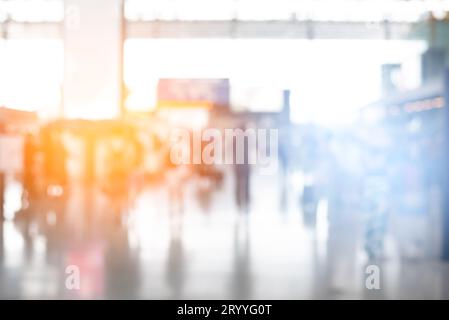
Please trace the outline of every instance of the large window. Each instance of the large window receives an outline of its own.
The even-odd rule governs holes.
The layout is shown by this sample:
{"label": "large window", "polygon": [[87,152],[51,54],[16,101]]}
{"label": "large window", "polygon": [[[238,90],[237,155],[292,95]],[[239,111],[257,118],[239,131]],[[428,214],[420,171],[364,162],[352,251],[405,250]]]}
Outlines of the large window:
{"label": "large window", "polygon": [[38,111],[41,116],[45,117],[49,117],[57,115],[59,109],[61,98],[61,90],[63,67],[63,44],[61,40],[25,39],[12,39],[8,40],[0,40],[0,106],[30,111]]}
{"label": "large window", "polygon": [[0,22],[7,20],[17,21],[18,22],[62,22],[64,18],[64,0],[0,0]]}
{"label": "large window", "polygon": [[[61,101],[61,92],[63,69],[63,44],[62,39],[50,39],[45,36],[40,36],[40,30],[39,23],[62,23],[64,19],[64,0],[0,0],[0,106],[29,111],[38,111],[42,117],[52,117],[58,114]],[[20,24],[27,23],[27,28],[21,29]],[[32,31],[33,37],[28,37],[28,31]]]}
{"label": "large window", "polygon": [[159,78],[229,78],[231,86],[231,104],[234,109],[253,111],[276,111],[280,106],[280,94],[284,88],[292,90],[292,120],[299,122],[339,123],[351,120],[358,108],[381,97],[381,64],[386,63],[405,63],[411,72],[406,78],[408,87],[416,87],[419,83],[419,56],[425,48],[425,43],[412,41],[354,40],[339,41],[333,40],[269,40],[193,39],[174,40],[170,39],[134,39],[126,41],[125,50],[125,81],[129,91],[127,107],[133,110],[149,110],[156,105],[156,86]]}

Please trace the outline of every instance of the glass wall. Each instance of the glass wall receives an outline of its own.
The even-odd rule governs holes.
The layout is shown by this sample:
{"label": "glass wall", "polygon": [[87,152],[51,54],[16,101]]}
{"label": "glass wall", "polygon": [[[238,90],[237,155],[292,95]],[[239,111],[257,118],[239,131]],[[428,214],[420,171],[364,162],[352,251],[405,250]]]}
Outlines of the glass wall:
{"label": "glass wall", "polygon": [[[37,111],[42,118],[52,118],[59,114],[61,100],[64,52],[62,39],[52,38],[40,33],[39,23],[62,23],[64,19],[64,2],[60,0],[11,0],[9,1],[0,1],[0,20],[1,26],[0,31],[0,106],[27,111]],[[27,28],[20,29],[21,23],[27,23]],[[32,36],[28,36],[27,31],[32,31]],[[13,28],[15,32],[10,32]]]}

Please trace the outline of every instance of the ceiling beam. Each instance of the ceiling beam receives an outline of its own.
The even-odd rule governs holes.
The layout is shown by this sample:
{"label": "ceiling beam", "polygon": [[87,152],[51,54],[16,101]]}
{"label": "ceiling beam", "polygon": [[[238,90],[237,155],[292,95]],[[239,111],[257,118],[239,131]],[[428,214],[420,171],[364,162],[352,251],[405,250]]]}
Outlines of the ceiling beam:
{"label": "ceiling beam", "polygon": [[[130,39],[149,38],[166,38],[171,39],[194,38],[227,38],[248,39],[252,38],[263,39],[407,39],[410,31],[416,24],[404,22],[386,22],[376,23],[354,22],[328,22],[306,21],[139,21],[128,21],[126,25],[126,38]],[[38,38],[63,39],[63,23],[53,22],[9,22],[0,24],[0,38],[17,39],[31,39]]]}
{"label": "ceiling beam", "polygon": [[138,21],[127,23],[127,38],[133,39],[138,38],[167,38],[171,39],[182,38],[239,38],[296,39],[406,39],[410,31],[414,24],[403,22],[386,22],[376,23],[354,22],[327,22],[305,21]]}

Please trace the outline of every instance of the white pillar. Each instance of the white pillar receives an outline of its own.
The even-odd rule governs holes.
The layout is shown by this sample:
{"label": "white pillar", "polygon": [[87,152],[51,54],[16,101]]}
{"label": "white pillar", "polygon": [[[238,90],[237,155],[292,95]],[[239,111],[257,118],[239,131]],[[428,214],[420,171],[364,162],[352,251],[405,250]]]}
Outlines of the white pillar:
{"label": "white pillar", "polygon": [[120,113],[122,82],[122,43],[123,5],[122,0],[65,0],[64,50],[65,52],[63,94],[63,115],[69,118],[100,119],[117,117]]}

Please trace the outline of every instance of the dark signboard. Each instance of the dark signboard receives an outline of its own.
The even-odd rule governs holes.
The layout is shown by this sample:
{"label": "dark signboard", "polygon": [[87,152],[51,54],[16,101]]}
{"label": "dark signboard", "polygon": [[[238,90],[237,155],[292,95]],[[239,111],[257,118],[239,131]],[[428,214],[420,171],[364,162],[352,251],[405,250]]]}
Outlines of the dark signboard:
{"label": "dark signboard", "polygon": [[158,83],[158,89],[157,93],[158,97],[158,107],[173,107],[177,108],[186,107],[205,107],[210,108],[219,106],[221,107],[225,107],[229,106],[229,98],[230,92],[229,79],[160,79]]}

